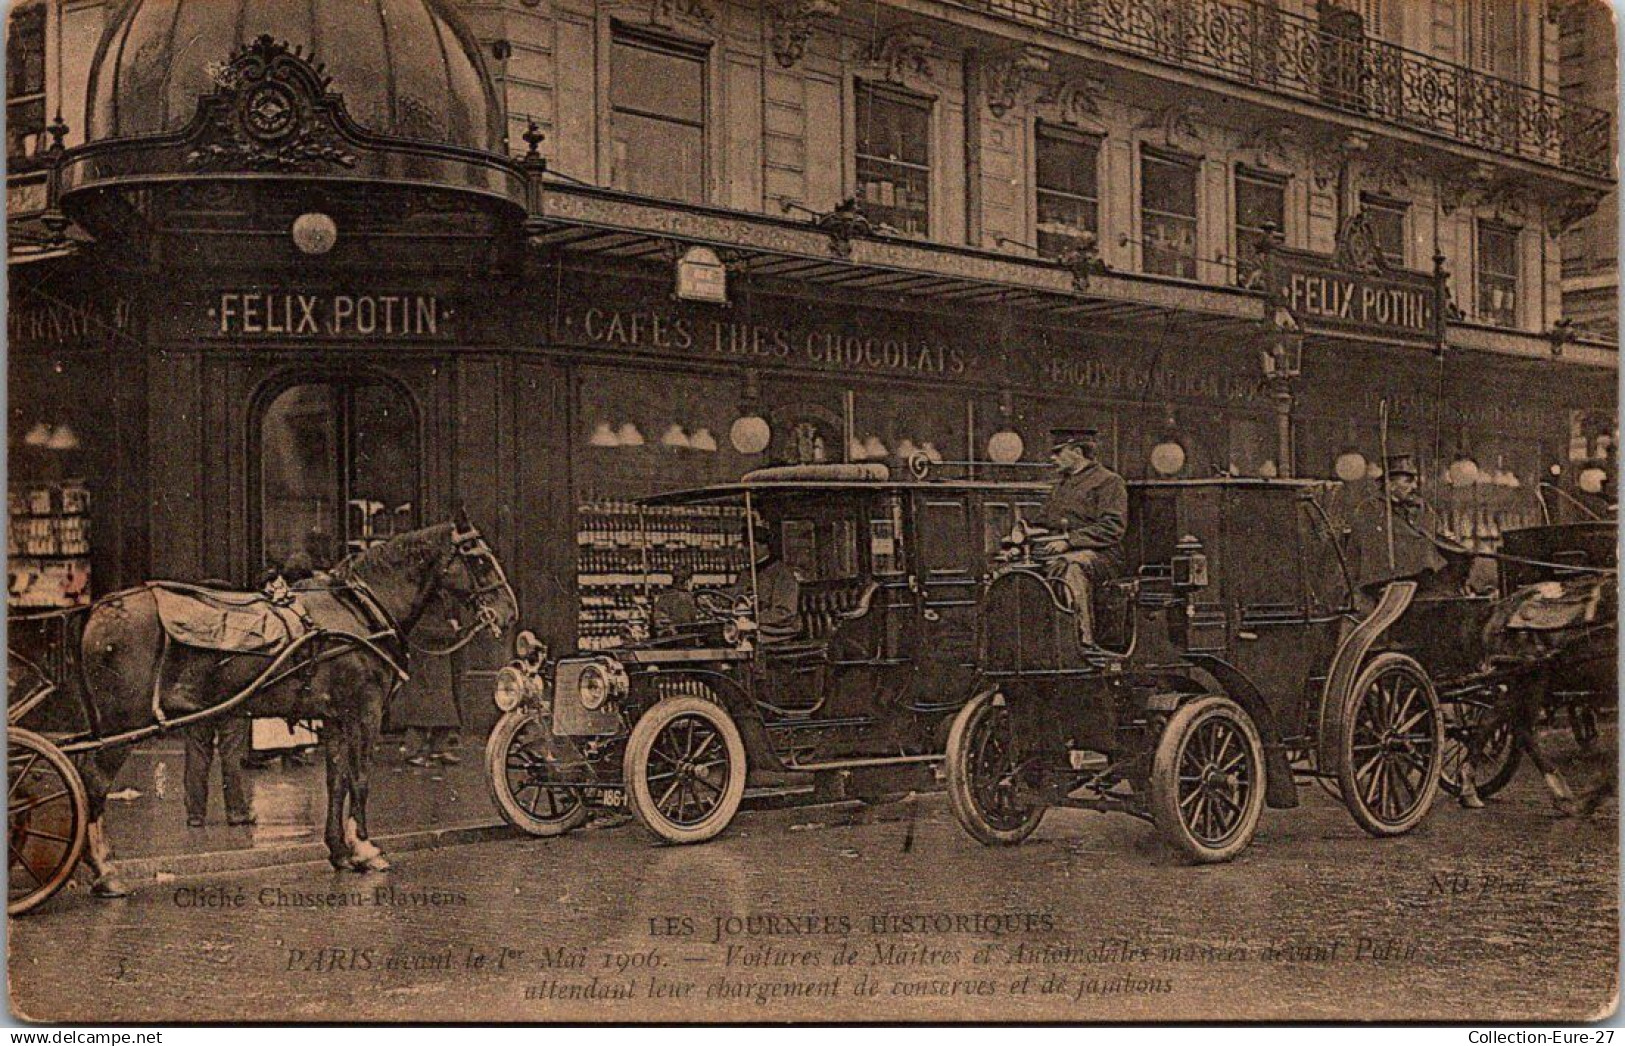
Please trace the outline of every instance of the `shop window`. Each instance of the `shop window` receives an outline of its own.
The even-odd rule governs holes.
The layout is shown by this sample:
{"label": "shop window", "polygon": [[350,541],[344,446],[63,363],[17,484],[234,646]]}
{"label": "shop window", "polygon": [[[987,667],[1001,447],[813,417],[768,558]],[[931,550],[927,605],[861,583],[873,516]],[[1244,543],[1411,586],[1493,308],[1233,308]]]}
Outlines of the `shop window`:
{"label": "shop window", "polygon": [[1509,327],[1516,323],[1518,281],[1517,248],[1518,230],[1496,223],[1480,220],[1477,224],[1477,298],[1479,318],[1486,323]]}
{"label": "shop window", "polygon": [[868,219],[904,235],[922,237],[929,235],[931,149],[930,144],[931,104],[928,99],[860,82],[857,86],[855,120],[857,198]]}
{"label": "shop window", "polygon": [[259,563],[261,567],[293,570],[329,568],[340,559],[419,525],[419,433],[410,402],[393,385],[363,380],[296,384],[282,391],[266,407],[259,425]]}
{"label": "shop window", "polygon": [[1236,281],[1239,286],[1256,286],[1261,276],[1258,245],[1270,226],[1278,233],[1285,229],[1285,177],[1238,167],[1235,174],[1235,235]]}
{"label": "shop window", "polygon": [[971,529],[968,505],[963,501],[928,501],[922,507],[919,524],[919,555],[928,575],[959,574],[969,573],[966,563],[966,555],[976,547]]}
{"label": "shop window", "polygon": [[1146,150],[1141,155],[1141,207],[1143,268],[1145,272],[1191,279],[1196,279],[1197,203],[1196,199],[1197,163],[1192,159]]}
{"label": "shop window", "polygon": [[1040,254],[1053,259],[1098,233],[1098,175],[1099,139],[1073,134],[1039,124],[1036,133],[1035,177],[1037,210],[1037,244]]}
{"label": "shop window", "polygon": [[703,51],[661,39],[618,29],[612,42],[610,88],[611,185],[617,189],[648,196],[696,203],[705,201],[705,87],[706,63]]}
{"label": "shop window", "polygon": [[8,160],[13,164],[38,155],[46,123],[45,72],[45,29],[46,7],[42,2],[14,9],[9,17],[6,56],[6,127]]}
{"label": "shop window", "polygon": [[1402,201],[1363,192],[1361,196],[1361,210],[1373,235],[1373,239],[1379,253],[1388,267],[1392,269],[1402,269],[1406,267],[1406,221],[1409,205]]}

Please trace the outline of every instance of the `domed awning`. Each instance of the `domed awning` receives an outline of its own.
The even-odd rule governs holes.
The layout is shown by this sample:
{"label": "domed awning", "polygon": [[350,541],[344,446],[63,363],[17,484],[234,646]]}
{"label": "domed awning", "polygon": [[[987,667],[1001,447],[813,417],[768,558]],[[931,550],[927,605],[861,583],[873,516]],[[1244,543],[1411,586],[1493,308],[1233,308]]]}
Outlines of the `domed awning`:
{"label": "domed awning", "polygon": [[[346,5],[218,0],[135,0],[104,34],[93,68],[86,116],[87,144],[67,152],[57,176],[61,207],[95,236],[128,239],[210,231],[208,215],[229,215],[219,232],[266,233],[310,207],[349,217],[348,232],[369,225],[396,238],[421,228],[431,239],[489,237],[518,226],[526,207],[526,174],[505,152],[501,109],[472,35],[445,0],[388,0]],[[323,63],[325,55],[336,55],[337,69]]]}

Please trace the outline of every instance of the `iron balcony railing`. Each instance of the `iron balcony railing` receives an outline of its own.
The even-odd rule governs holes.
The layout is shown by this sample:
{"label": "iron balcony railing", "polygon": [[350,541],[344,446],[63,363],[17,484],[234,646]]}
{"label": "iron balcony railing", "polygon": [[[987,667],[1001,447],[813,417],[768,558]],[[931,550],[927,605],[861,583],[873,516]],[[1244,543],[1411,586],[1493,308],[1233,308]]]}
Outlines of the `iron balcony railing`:
{"label": "iron balcony railing", "polygon": [[1331,17],[1310,18],[1278,10],[1259,0],[944,0],[950,4],[1038,27],[1061,35],[1313,102],[1337,111],[1370,118],[1590,176],[1612,179],[1612,117],[1605,111],[1558,98],[1514,82],[1368,37],[1355,15],[1335,8]]}

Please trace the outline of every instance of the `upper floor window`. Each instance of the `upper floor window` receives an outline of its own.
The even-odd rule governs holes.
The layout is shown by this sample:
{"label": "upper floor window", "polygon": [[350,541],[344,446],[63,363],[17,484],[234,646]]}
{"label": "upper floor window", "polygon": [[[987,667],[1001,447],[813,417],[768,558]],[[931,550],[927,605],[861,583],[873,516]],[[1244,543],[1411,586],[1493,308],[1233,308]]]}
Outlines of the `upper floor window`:
{"label": "upper floor window", "polygon": [[612,43],[610,89],[611,185],[615,188],[652,197],[702,203],[705,198],[705,55],[695,48],[617,29]]}
{"label": "upper floor window", "polygon": [[1056,257],[1088,236],[1098,235],[1098,174],[1099,140],[1040,125],[1036,129],[1035,177],[1037,210],[1037,245],[1041,254],[1047,257]]}
{"label": "upper floor window", "polygon": [[931,104],[928,99],[860,82],[857,86],[855,121],[857,198],[870,221],[886,224],[902,234],[922,237],[929,234]]}
{"label": "upper floor window", "polygon": [[1270,226],[1279,234],[1284,231],[1286,177],[1237,166],[1235,176],[1235,231],[1236,283],[1241,286],[1253,286],[1262,269],[1258,257],[1258,243]]}
{"label": "upper floor window", "polygon": [[1390,269],[1401,269],[1406,267],[1406,219],[1409,205],[1403,201],[1367,193],[1361,193],[1361,209],[1371,230],[1377,249]]}
{"label": "upper floor window", "polygon": [[1196,279],[1197,235],[1197,162],[1193,159],[1144,149],[1141,160],[1141,209],[1143,268],[1144,272]]}
{"label": "upper floor window", "polygon": [[45,71],[45,28],[46,8],[43,3],[16,7],[9,17],[6,60],[6,131],[8,160],[14,162],[35,155],[46,124]]}
{"label": "upper floor window", "polygon": [[1514,326],[1516,322],[1518,280],[1517,249],[1517,230],[1500,224],[1480,219],[1477,223],[1477,312],[1481,321],[1500,326]]}

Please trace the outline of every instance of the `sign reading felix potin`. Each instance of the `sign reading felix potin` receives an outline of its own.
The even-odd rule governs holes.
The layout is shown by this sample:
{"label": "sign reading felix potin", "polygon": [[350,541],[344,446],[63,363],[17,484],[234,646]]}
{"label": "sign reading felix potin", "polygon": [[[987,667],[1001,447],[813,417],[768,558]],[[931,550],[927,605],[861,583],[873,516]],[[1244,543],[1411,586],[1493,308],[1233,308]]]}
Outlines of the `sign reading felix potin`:
{"label": "sign reading felix potin", "polygon": [[1282,251],[1272,259],[1271,290],[1277,301],[1286,306],[1306,329],[1375,336],[1434,344],[1438,334],[1437,297],[1433,278],[1420,273],[1398,272],[1368,273],[1339,270],[1326,259]]}
{"label": "sign reading felix potin", "polygon": [[1435,346],[1443,336],[1442,297],[1437,279],[1430,274],[1390,267],[1377,245],[1374,234],[1362,212],[1351,216],[1339,231],[1334,254],[1326,255],[1278,247],[1266,251],[1264,269],[1268,287],[1274,301],[1288,309],[1305,330],[1354,335],[1389,341],[1399,340]]}
{"label": "sign reading felix potin", "polygon": [[434,294],[344,293],[223,290],[205,301],[203,330],[206,336],[258,340],[336,339],[341,340],[438,340],[449,336],[451,309]]}

